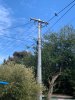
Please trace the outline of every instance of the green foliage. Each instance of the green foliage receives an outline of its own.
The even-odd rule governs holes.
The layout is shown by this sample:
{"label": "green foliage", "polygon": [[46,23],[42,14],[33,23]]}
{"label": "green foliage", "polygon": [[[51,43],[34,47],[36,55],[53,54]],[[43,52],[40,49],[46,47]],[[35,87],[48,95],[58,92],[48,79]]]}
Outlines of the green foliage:
{"label": "green foliage", "polygon": [[13,53],[13,57],[9,57],[7,61],[4,60],[4,63],[8,63],[12,61],[15,63],[20,64],[26,65],[26,67],[29,67],[33,65],[33,61],[32,60],[34,59],[34,55],[33,57],[32,53],[25,51],[21,51],[23,52],[15,52]]}
{"label": "green foliage", "polygon": [[[57,85],[55,87],[54,92],[56,93],[60,93],[72,95],[75,95],[75,29],[71,26],[67,26],[69,25],[65,26],[58,32],[59,33],[53,32],[48,33],[43,36],[42,45],[42,72],[43,82],[48,88],[48,77],[53,75],[58,72],[59,72],[60,68],[62,72],[62,73],[61,77],[57,80]],[[8,61],[3,61],[6,63],[11,62],[9,61],[13,61],[15,63],[26,65],[27,67],[34,66],[35,75],[37,72],[37,47],[35,44],[34,49],[34,55],[31,53],[25,51],[19,52],[15,52],[13,55],[13,57],[9,57]]]}
{"label": "green foliage", "polygon": [[3,100],[36,100],[36,95],[40,88],[39,89],[39,85],[37,85],[37,84],[34,77],[32,68],[27,68],[23,65],[16,64],[10,63],[9,63],[5,65],[1,65],[0,68],[0,80],[4,81],[8,81],[9,83],[9,84],[4,86],[0,85],[0,98]]}
{"label": "green foliage", "polygon": [[55,73],[60,71],[60,69],[62,70],[62,74],[60,78],[60,79],[57,80],[57,84],[55,88],[55,92],[60,93],[72,95],[74,93],[72,92],[74,88],[72,88],[75,84],[72,86],[70,80],[75,81],[75,79],[72,79],[73,76],[72,75],[73,72],[71,71],[75,70],[75,29],[72,28],[74,27],[69,26],[65,26],[65,27],[61,29],[59,33],[54,33],[46,34],[44,37],[44,39],[42,47],[42,64],[43,70],[42,68],[43,72],[42,70],[43,74],[43,81],[46,85],[47,87],[47,80],[49,76],[55,74]]}

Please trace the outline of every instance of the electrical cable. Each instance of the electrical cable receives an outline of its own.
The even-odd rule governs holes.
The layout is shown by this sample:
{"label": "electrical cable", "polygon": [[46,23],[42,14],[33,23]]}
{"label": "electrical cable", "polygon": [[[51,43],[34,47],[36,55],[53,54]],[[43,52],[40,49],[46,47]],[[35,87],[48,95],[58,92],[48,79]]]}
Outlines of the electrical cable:
{"label": "electrical cable", "polygon": [[73,5],[61,16],[51,27],[52,28],[64,17],[75,5],[75,4]]}
{"label": "electrical cable", "polygon": [[29,36],[29,38],[23,39],[18,39],[14,37],[12,37],[1,35],[3,38],[7,38],[11,40],[14,40],[20,42],[18,41],[23,42],[30,42],[28,41],[32,42],[30,39],[30,37],[32,37],[32,41],[35,37]]}
{"label": "electrical cable", "polygon": [[[0,34],[0,36],[10,39],[12,39],[13,41],[13,39],[17,41],[20,41],[25,42],[27,39],[27,41],[31,38],[33,39],[36,38],[31,35],[29,35],[25,36],[25,40],[24,38],[18,39],[14,37],[7,36],[6,34]],[[33,32],[35,29],[34,27]],[[27,38],[27,36],[28,36],[28,37]]]}
{"label": "electrical cable", "polygon": [[[27,45],[23,42],[22,43],[20,42],[18,43],[17,42],[15,43],[15,42],[12,43],[12,41],[11,42],[7,42],[7,44],[6,43],[4,47],[2,47],[0,45],[1,53],[3,52],[4,53],[8,52],[8,51],[16,51],[17,48],[20,48],[20,46],[23,47],[23,44],[26,49]],[[34,42],[31,42],[31,41],[30,42],[32,45]],[[16,48],[13,48],[13,47],[16,47]],[[21,45],[19,43],[21,43]],[[4,47],[6,48],[4,49]],[[0,44],[1,44],[1,43]],[[16,43],[17,43],[17,44]],[[7,48],[6,47],[7,47]]]}
{"label": "electrical cable", "polygon": [[60,18],[48,29],[44,34],[45,34],[57,24],[68,12],[75,6],[75,4],[71,6]]}
{"label": "electrical cable", "polygon": [[[4,47],[6,46],[7,47],[7,50],[1,47],[2,50],[1,50],[1,54],[2,52],[4,53],[5,52],[9,51],[9,49],[11,49],[11,51],[14,50],[15,48],[12,48],[16,46],[16,47],[20,47],[23,44],[27,47],[27,43],[29,43],[30,42],[31,43],[30,46],[32,43],[35,43],[32,40],[30,41],[31,38],[27,38],[24,41],[23,39],[21,40],[21,39],[18,39],[16,38],[15,37],[13,38],[14,37],[6,36],[6,35],[2,35],[2,34],[0,36],[2,36],[3,38],[7,38],[10,39],[11,41],[8,40],[9,42],[7,42],[4,40],[5,43],[4,44],[6,45]],[[28,35],[28,37],[36,38],[35,37],[33,37],[31,35],[30,36]],[[17,41],[19,42],[18,44],[14,43]],[[14,42],[12,40],[17,40]],[[33,29],[34,32],[35,28]],[[3,39],[1,37],[0,38]],[[21,45],[19,43],[21,43]],[[26,41],[26,44],[25,44]],[[19,45],[19,46],[16,45]],[[1,42],[0,43],[1,44]],[[13,46],[13,45],[15,45]],[[19,41],[20,41],[20,42]],[[21,42],[22,42],[22,43]],[[32,47],[33,47],[33,46]]]}
{"label": "electrical cable", "polygon": [[25,24],[24,24],[17,26],[7,28],[1,29],[0,30],[0,31],[7,30],[19,27],[24,26],[25,26],[31,23],[30,21],[28,22]]}
{"label": "electrical cable", "polygon": [[48,22],[55,18],[57,16],[67,8],[72,4],[75,2],[75,0],[74,0],[71,2],[65,7],[57,13],[55,13],[55,14],[52,18],[47,21]]}
{"label": "electrical cable", "polygon": [[59,14],[63,11],[73,3],[75,2],[75,0],[73,0],[73,1],[60,11],[57,13]]}

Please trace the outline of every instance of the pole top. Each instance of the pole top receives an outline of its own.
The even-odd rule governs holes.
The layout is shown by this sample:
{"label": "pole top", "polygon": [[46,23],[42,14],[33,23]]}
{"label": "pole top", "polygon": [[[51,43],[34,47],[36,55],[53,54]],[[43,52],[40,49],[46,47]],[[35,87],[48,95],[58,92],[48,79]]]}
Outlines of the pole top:
{"label": "pole top", "polygon": [[42,21],[41,19],[31,18],[30,17],[30,21],[33,20],[36,22],[37,22],[48,25],[48,22]]}

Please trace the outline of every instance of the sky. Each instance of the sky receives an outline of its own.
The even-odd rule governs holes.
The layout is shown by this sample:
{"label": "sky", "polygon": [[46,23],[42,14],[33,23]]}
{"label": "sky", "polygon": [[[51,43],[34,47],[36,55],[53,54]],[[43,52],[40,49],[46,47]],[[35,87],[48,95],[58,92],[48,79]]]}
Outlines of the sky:
{"label": "sky", "polygon": [[[71,2],[74,0],[0,0],[0,63],[2,63],[4,59],[6,59],[10,56],[12,56],[15,51],[32,50],[33,44],[34,46],[34,42],[33,40],[34,38],[37,39],[37,34],[38,30],[37,28],[37,24],[33,22],[30,22],[30,18],[35,18],[40,19],[46,21],[47,21],[52,17],[53,17],[55,13],[57,13]],[[42,31],[42,36],[47,30],[51,30],[58,31],[65,25],[70,24],[74,26],[75,28],[75,5],[54,27],[51,28],[52,25],[63,15],[66,10],[60,14],[52,20],[50,21],[48,26],[43,28]]]}

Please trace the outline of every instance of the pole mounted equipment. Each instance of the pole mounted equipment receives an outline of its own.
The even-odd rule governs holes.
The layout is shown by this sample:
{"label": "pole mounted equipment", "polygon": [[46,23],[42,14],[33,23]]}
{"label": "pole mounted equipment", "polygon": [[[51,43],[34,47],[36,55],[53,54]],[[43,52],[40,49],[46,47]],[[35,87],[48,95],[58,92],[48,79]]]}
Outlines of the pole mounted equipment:
{"label": "pole mounted equipment", "polygon": [[34,22],[40,22],[42,24],[48,25],[48,22],[43,21],[39,19],[34,18],[30,18],[30,22],[32,20],[34,20]]}

